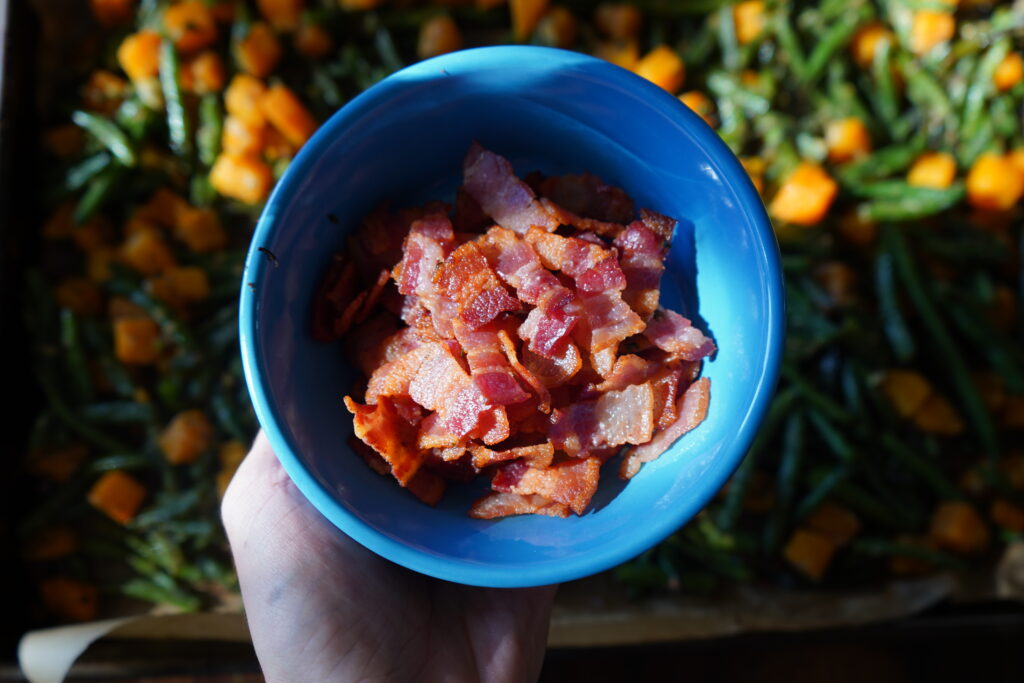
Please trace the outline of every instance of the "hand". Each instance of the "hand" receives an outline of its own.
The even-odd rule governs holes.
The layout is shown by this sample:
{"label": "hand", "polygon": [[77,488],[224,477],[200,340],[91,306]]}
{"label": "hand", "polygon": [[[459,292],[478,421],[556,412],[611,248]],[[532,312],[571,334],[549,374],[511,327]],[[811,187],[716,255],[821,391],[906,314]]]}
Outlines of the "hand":
{"label": "hand", "polygon": [[223,500],[222,514],[237,568],[243,600],[255,649],[268,681],[290,681],[527,681],[537,679],[545,650],[554,586],[529,589],[486,589],[453,584],[420,575],[386,561],[342,534],[309,504],[287,476],[262,432],[232,481]]}

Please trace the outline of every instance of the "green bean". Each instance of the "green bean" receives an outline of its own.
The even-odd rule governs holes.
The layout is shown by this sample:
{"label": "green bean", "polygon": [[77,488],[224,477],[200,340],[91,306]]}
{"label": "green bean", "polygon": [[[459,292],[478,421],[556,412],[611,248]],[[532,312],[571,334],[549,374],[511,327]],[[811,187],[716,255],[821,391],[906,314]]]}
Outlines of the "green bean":
{"label": "green bean", "polygon": [[932,75],[918,64],[906,56],[902,56],[897,61],[907,81],[907,97],[923,112],[934,115],[947,126],[947,130],[956,130],[957,124],[951,103],[944,88],[936,81]]}
{"label": "green bean", "polygon": [[909,296],[915,306],[923,324],[929,332],[931,345],[935,347],[943,358],[948,373],[959,394],[962,403],[985,451],[992,460],[999,458],[998,436],[992,420],[970,376],[967,366],[948,333],[916,269],[903,238],[899,231],[891,226],[883,226],[882,235],[884,247],[892,253],[897,272],[902,280]]}
{"label": "green bean", "polygon": [[221,99],[218,94],[212,93],[203,96],[200,101],[198,111],[198,125],[196,135],[196,142],[199,162],[208,167],[212,166],[220,152],[220,148],[224,117],[221,105]]}
{"label": "green bean", "polygon": [[880,441],[882,445],[889,454],[900,461],[929,485],[940,499],[963,499],[963,493],[949,481],[947,477],[933,464],[909,448],[892,434],[884,434]]}
{"label": "green bean", "polygon": [[737,41],[732,6],[722,6],[717,13],[718,18],[716,35],[725,68],[731,71],[738,69],[740,65],[739,47]]}
{"label": "green bean", "polygon": [[115,120],[126,132],[130,139],[138,143],[144,141],[150,130],[153,119],[152,110],[147,107],[137,98],[129,97],[122,102],[115,115]]}
{"label": "green bean", "polygon": [[155,412],[153,406],[147,403],[142,403],[134,401],[114,401],[112,402],[92,403],[81,408],[80,413],[83,418],[91,422],[110,424],[122,424],[151,423],[155,418]]}
{"label": "green bean", "polygon": [[1010,392],[1015,394],[1024,393],[1024,372],[1018,346],[1007,341],[1000,332],[995,329],[974,311],[968,309],[952,297],[944,302],[947,315],[964,337],[974,345],[978,353],[985,356],[989,364],[1005,383]]}
{"label": "green bean", "polygon": [[808,414],[808,419],[822,438],[830,450],[843,462],[850,464],[856,459],[856,451],[846,438],[838,432],[835,428],[821,412],[816,410],[811,410]]}
{"label": "green bean", "polygon": [[792,8],[789,2],[784,2],[775,14],[773,23],[775,34],[781,48],[780,53],[788,59],[792,70],[798,81],[806,82],[806,59],[798,38],[790,22],[789,13]]}
{"label": "green bean", "polygon": [[802,79],[805,85],[810,86],[818,79],[834,55],[845,46],[864,20],[870,16],[870,9],[863,5],[848,13],[845,17],[835,22],[817,41],[814,49],[809,56],[804,67]]}
{"label": "green bean", "polygon": [[905,363],[914,357],[916,346],[900,307],[896,288],[894,268],[891,252],[879,251],[875,259],[875,291],[882,320],[883,331],[897,359]]}
{"label": "green bean", "polygon": [[120,590],[124,595],[157,604],[169,604],[187,612],[192,612],[198,610],[202,604],[199,598],[184,591],[177,587],[170,587],[166,585],[161,585],[156,579],[162,575],[159,573],[152,573],[146,578],[134,578],[120,585]]}
{"label": "green bean", "polygon": [[[901,222],[921,219],[944,211],[954,206],[961,201],[964,195],[963,185],[958,183],[945,190],[932,190],[925,192],[914,192],[902,199],[880,199],[862,204],[858,210],[858,215],[864,220],[884,222]],[[927,188],[915,188],[922,191]]]}
{"label": "green bean", "polygon": [[[883,38],[880,42],[873,57],[872,72],[877,89],[874,94],[875,107],[881,120],[892,130],[898,126],[899,116],[899,106],[897,96],[897,91],[892,74],[891,43],[888,38]],[[893,138],[901,137],[893,131]]]}
{"label": "green bean", "polygon": [[78,110],[72,113],[72,121],[78,126],[87,131],[126,167],[133,167],[137,162],[136,154],[126,134],[112,121],[96,114],[82,110]]}
{"label": "green bean", "polygon": [[77,318],[73,312],[63,308],[60,312],[60,326],[61,332],[60,339],[64,360],[64,364],[74,395],[82,402],[90,402],[94,396],[92,377],[82,347]]}
{"label": "green bean", "polygon": [[184,96],[181,83],[179,55],[172,42],[165,38],[161,43],[159,55],[160,59],[159,78],[165,104],[169,139],[171,147],[179,157],[189,159],[192,153],[192,136],[189,116],[184,104]]}
{"label": "green bean", "polygon": [[126,453],[124,454],[115,454],[102,457],[93,461],[89,464],[89,468],[92,472],[99,473],[114,470],[124,470],[143,469],[152,466],[152,460],[144,456],[134,453]]}
{"label": "green bean", "polygon": [[377,27],[374,36],[374,43],[378,54],[385,68],[390,72],[398,71],[404,67],[404,63],[399,55],[390,32],[385,26],[381,25]]}
{"label": "green bean", "polygon": [[935,566],[958,571],[964,571],[967,567],[965,563],[943,552],[926,547],[904,543],[893,542],[884,539],[862,538],[853,541],[850,548],[856,552],[875,557],[884,556],[900,556],[909,557],[925,561]]}
{"label": "green bean", "polygon": [[125,167],[117,163],[111,163],[107,168],[95,175],[86,187],[85,191],[78,201],[73,213],[73,219],[75,223],[80,225],[90,220],[116,191]]}
{"label": "green bean", "polygon": [[855,418],[840,405],[832,399],[816,389],[806,380],[802,376],[793,364],[789,362],[784,362],[782,368],[782,376],[792,384],[809,404],[826,415],[831,419],[840,423],[851,423]]}
{"label": "green bean", "polygon": [[914,201],[922,203],[954,203],[963,197],[964,191],[962,183],[954,183],[948,188],[942,189],[914,186],[903,180],[880,180],[866,183],[850,183],[847,189],[854,195],[862,198],[901,201]]}
{"label": "green bean", "polygon": [[122,270],[114,275],[108,283],[108,287],[113,292],[129,298],[132,302],[144,309],[160,326],[162,330],[178,344],[182,349],[187,350],[195,347],[195,340],[189,327],[164,303],[155,299],[143,290],[137,280]]}
{"label": "green bean", "polygon": [[63,190],[69,193],[77,193],[101,172],[110,166],[112,158],[108,152],[103,151],[88,157],[77,164],[69,168],[64,177]]}
{"label": "green bean", "polygon": [[776,550],[780,542],[791,506],[797,490],[798,480],[804,454],[804,419],[802,413],[796,412],[787,420],[782,439],[782,447],[780,463],[776,475],[777,494],[773,512],[765,529],[765,547],[770,551]]}
{"label": "green bean", "polygon": [[924,141],[923,137],[919,137],[906,144],[895,145],[878,150],[860,160],[847,164],[838,171],[837,175],[844,185],[850,185],[888,176],[905,170],[920,154],[924,147]]}
{"label": "green bean", "polygon": [[162,494],[155,504],[139,515],[132,521],[131,526],[137,529],[144,529],[157,526],[164,522],[176,518],[198,506],[201,495],[200,487],[194,487],[181,493],[169,494]]}
{"label": "green bean", "polygon": [[244,442],[249,439],[249,434],[241,425],[234,413],[234,409],[231,405],[225,393],[217,392],[210,399],[210,404],[216,419],[221,428],[233,438]]}
{"label": "green bean", "polygon": [[785,389],[776,394],[769,409],[756,439],[729,484],[722,507],[718,510],[717,521],[718,528],[727,531],[732,529],[741,512],[747,489],[756,470],[759,457],[788,413],[798,397],[797,392],[792,389]]}
{"label": "green bean", "polygon": [[1004,38],[997,41],[990,47],[979,61],[971,80],[971,84],[966,93],[962,122],[959,135],[967,139],[972,138],[978,131],[985,113],[986,106],[991,100],[991,96],[995,88],[993,76],[995,70],[1009,52],[1011,46],[1008,38]]}
{"label": "green bean", "polygon": [[833,492],[836,498],[850,507],[862,517],[873,521],[877,524],[898,531],[908,531],[916,527],[916,518],[911,518],[907,512],[908,503],[905,498],[898,501],[892,505],[886,505],[879,502],[866,491],[849,481],[841,481],[836,484]]}
{"label": "green bean", "polygon": [[64,401],[62,394],[51,377],[49,372],[44,370],[38,374],[37,380],[53,413],[70,429],[86,440],[109,452],[122,452],[130,450],[118,440],[97,429],[93,426],[79,417],[74,412]]}
{"label": "green bean", "polygon": [[794,520],[803,520],[816,510],[833,491],[836,487],[848,477],[850,471],[848,465],[842,464],[828,471],[822,476],[818,477],[810,491],[799,504],[794,514]]}
{"label": "green bean", "polygon": [[105,378],[119,397],[133,399],[135,398],[136,386],[134,381],[129,373],[123,365],[112,356],[111,349],[113,343],[109,335],[105,335],[96,321],[84,320],[82,326],[82,334],[90,353],[98,362]]}

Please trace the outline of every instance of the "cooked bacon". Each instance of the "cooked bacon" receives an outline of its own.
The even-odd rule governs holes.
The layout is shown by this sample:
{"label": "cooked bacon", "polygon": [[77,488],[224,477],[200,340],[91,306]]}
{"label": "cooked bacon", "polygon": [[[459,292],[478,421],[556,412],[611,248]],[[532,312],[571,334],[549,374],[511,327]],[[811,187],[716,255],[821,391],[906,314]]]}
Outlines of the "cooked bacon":
{"label": "cooked bacon", "polygon": [[657,308],[660,295],[660,281],[665,268],[664,263],[664,242],[660,237],[638,220],[629,225],[625,231],[616,238],[614,243],[621,253],[619,261],[627,283],[622,297],[644,321],[648,320]]}
{"label": "cooked bacon", "polygon": [[652,386],[649,382],[638,385],[630,385],[620,391],[609,391],[593,401],[583,401],[555,411],[550,437],[554,445],[574,457],[586,456],[596,449],[627,444],[642,444],[650,440],[654,430],[654,402]]}
{"label": "cooked bacon", "polygon": [[538,202],[531,188],[516,176],[511,164],[504,158],[485,149],[474,141],[468,152],[463,164],[464,186],[469,195],[478,203],[482,210],[501,226],[522,234],[534,225],[550,232],[558,228],[558,222],[549,215]]}
{"label": "cooked bacon", "polygon": [[312,316],[312,334],[315,339],[322,342],[332,342],[341,339],[347,330],[347,326],[343,325],[342,321],[347,309],[351,307],[357,285],[355,265],[349,257],[335,254],[332,260],[314,298]]}
{"label": "cooked bacon", "polygon": [[550,215],[562,225],[567,225],[582,230],[614,238],[624,230],[624,226],[620,223],[611,223],[592,218],[581,216],[574,212],[547,198],[542,198],[539,203]]}
{"label": "cooked bacon", "polygon": [[545,387],[549,389],[563,385],[575,376],[580,370],[582,366],[582,359],[576,346],[570,342],[566,346],[560,358],[553,359],[534,353],[528,348],[522,348],[522,362],[532,375],[538,379]]}
{"label": "cooked bacon", "polygon": [[639,209],[640,219],[647,228],[667,242],[671,241],[677,222],[675,219],[669,217],[647,209]]}
{"label": "cooked bacon", "polygon": [[440,501],[443,496],[446,486],[444,478],[424,468],[420,468],[413,477],[407,484],[407,489],[420,500],[430,506],[434,506]]}
{"label": "cooked bacon", "polygon": [[499,466],[492,482],[492,488],[500,492],[527,495],[538,494],[556,502],[566,505],[577,515],[582,515],[597,489],[601,461],[596,458],[586,458],[579,460],[570,460],[552,465],[545,468],[533,468],[520,460]]}
{"label": "cooked bacon", "polygon": [[450,432],[441,422],[437,413],[431,413],[421,421],[417,438],[417,447],[423,450],[435,449],[439,448],[443,449],[457,447],[463,442],[463,438]]}
{"label": "cooked bacon", "polygon": [[482,415],[491,407],[454,355],[448,344],[437,342],[430,342],[419,347],[413,353],[422,352],[422,360],[408,385],[408,393],[414,401],[428,410],[436,411],[443,426],[450,432],[458,436],[465,436],[477,428]]}
{"label": "cooked bacon", "polygon": [[526,496],[514,493],[490,492],[472,504],[468,515],[477,519],[492,519],[509,516],[527,514],[539,514],[564,518],[569,516],[569,507],[535,494]]}
{"label": "cooked bacon", "polygon": [[437,271],[434,279],[441,294],[456,304],[459,318],[471,328],[476,329],[490,322],[503,312],[520,310],[521,306],[519,300],[509,294],[475,243],[469,241],[459,246],[442,264]]}
{"label": "cooked bacon", "polygon": [[[445,337],[451,337],[450,319],[454,313],[454,307],[441,296],[435,281],[435,275],[446,257],[450,244],[430,236],[441,233],[436,222],[416,221],[405,240],[402,259],[393,272],[400,293],[409,296],[415,295],[417,303],[430,313],[432,321],[439,334]],[[410,317],[418,321],[423,315],[410,311]],[[404,310],[402,319],[407,319]]]}
{"label": "cooked bacon", "polygon": [[[664,429],[670,426],[677,418],[676,401],[680,386],[684,385],[684,376],[689,374],[688,364],[665,367],[658,371],[651,379],[654,401],[655,429]],[[691,380],[687,379],[687,383]]]}
{"label": "cooked bacon", "polygon": [[456,339],[466,355],[474,383],[486,399],[493,405],[508,405],[526,400],[530,397],[520,386],[506,356],[503,352],[496,325],[492,323],[482,326],[475,330],[471,329],[460,319],[455,319],[453,327]]}
{"label": "cooked bacon", "polygon": [[669,353],[671,357],[692,361],[700,360],[714,353],[716,349],[714,342],[692,325],[690,320],[673,311],[661,308],[655,312],[644,331],[645,336],[658,348]]}
{"label": "cooked bacon", "polygon": [[632,199],[621,189],[604,183],[598,176],[589,173],[549,176],[538,184],[539,194],[566,208],[576,214],[608,223],[626,224],[633,218],[635,209]]}
{"label": "cooked bacon", "polygon": [[699,425],[706,418],[710,395],[710,383],[708,378],[701,378],[690,385],[679,400],[678,417],[670,426],[656,434],[649,442],[631,449],[621,461],[619,476],[627,480],[636,475],[642,464],[655,460],[679,438]]}
{"label": "cooked bacon", "polygon": [[492,445],[502,442],[510,436],[510,423],[508,419],[506,408],[500,406],[486,410],[480,414],[478,425],[470,434],[470,438],[482,440],[485,445]]}
{"label": "cooked bacon", "polygon": [[[453,457],[456,449],[432,450],[426,453],[424,460],[423,468],[435,473],[446,479],[463,483],[470,483],[481,471],[473,466],[471,456],[465,448],[459,450],[461,454],[457,457]],[[445,459],[446,452],[449,459]]]}
{"label": "cooked bacon", "polygon": [[365,397],[367,403],[372,405],[377,403],[378,397],[387,396],[409,395],[411,382],[428,356],[432,353],[432,349],[426,344],[419,344],[374,370],[368,381]]}
{"label": "cooked bacon", "polygon": [[537,410],[545,414],[550,412],[551,406],[551,400],[550,393],[541,380],[520,362],[517,356],[515,345],[510,336],[505,330],[499,330],[497,335],[508,362],[517,375],[531,388],[536,395],[538,400]]}
{"label": "cooked bacon", "polygon": [[471,446],[472,464],[479,469],[499,463],[517,459],[521,459],[531,467],[542,468],[549,466],[554,458],[554,447],[548,440],[541,444],[515,447],[503,450],[494,450],[481,446]]}
{"label": "cooked bacon", "polygon": [[354,432],[357,437],[376,451],[390,466],[391,474],[405,487],[422,465],[422,458],[416,444],[416,429],[398,413],[389,397],[382,397],[376,405],[361,405],[348,396],[344,396],[344,404],[353,415]]}
{"label": "cooked bacon", "polygon": [[604,381],[592,388],[591,393],[602,393],[610,391],[619,391],[630,385],[643,383],[650,378],[654,370],[653,364],[634,354],[626,354],[616,358],[612,371],[604,376]]}
{"label": "cooked bacon", "polygon": [[585,328],[581,325],[580,329],[589,332],[587,344],[592,353],[606,349],[617,350],[619,343],[633,335],[644,331],[644,323],[622,298],[621,293],[616,291],[606,291],[580,300],[587,324]]}

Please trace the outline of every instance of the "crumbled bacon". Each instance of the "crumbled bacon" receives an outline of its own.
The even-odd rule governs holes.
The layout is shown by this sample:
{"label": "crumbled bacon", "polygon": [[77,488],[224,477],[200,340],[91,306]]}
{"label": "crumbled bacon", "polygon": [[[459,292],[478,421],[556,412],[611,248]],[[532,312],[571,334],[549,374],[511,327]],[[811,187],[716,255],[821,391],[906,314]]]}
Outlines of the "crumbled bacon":
{"label": "crumbled bacon", "polygon": [[518,514],[583,515],[597,489],[601,466],[625,449],[619,475],[627,479],[704,419],[710,397],[708,380],[699,378],[703,358],[715,352],[715,344],[683,316],[658,306],[667,245],[677,221],[642,208],[637,216],[628,195],[589,174],[518,179],[507,160],[474,144],[465,159],[463,183],[450,218],[448,206],[436,203],[413,209],[373,211],[349,242],[350,252],[333,260],[313,305],[313,330],[319,340],[344,338],[348,355],[366,375],[343,400],[354,419],[353,447],[374,471],[393,477],[421,501],[434,506],[441,498],[447,482],[467,482],[484,472],[490,477],[492,490],[473,504],[469,515],[482,520]]}

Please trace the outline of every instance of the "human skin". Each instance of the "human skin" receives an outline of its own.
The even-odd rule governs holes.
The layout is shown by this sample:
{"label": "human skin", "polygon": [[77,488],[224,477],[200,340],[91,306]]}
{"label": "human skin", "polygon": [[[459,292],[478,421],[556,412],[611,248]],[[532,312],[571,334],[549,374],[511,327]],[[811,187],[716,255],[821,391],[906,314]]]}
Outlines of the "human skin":
{"label": "human skin", "polygon": [[221,511],[235,561],[254,647],[268,681],[463,681],[513,682],[537,680],[543,659],[555,586],[524,589],[492,589],[458,585],[417,574],[384,560],[345,536],[311,506],[286,475],[262,432],[228,487]]}

